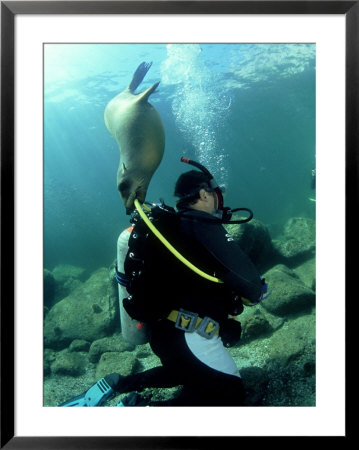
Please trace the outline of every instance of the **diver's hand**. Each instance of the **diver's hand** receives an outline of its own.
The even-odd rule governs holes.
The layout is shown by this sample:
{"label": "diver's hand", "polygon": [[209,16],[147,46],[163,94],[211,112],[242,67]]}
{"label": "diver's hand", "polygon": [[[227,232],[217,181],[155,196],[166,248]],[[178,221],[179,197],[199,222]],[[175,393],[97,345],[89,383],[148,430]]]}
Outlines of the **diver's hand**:
{"label": "diver's hand", "polygon": [[243,298],[242,299],[243,304],[247,306],[253,306],[257,305],[263,301],[265,299],[271,295],[272,291],[272,289],[268,294],[268,285],[263,277],[259,277],[261,278],[262,288],[260,296],[257,301],[254,301]]}
{"label": "diver's hand", "polygon": [[265,278],[261,277],[262,287],[261,295],[260,296],[256,304],[258,304],[269,296],[272,292],[272,289],[268,294],[268,285],[265,281]]}

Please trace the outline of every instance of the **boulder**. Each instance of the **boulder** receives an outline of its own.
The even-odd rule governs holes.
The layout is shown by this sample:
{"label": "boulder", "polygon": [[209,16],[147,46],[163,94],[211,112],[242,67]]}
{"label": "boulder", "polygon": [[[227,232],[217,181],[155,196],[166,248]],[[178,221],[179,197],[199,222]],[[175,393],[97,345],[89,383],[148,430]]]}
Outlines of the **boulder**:
{"label": "boulder", "polygon": [[84,374],[87,363],[87,358],[82,354],[78,352],[59,352],[56,357],[56,359],[51,366],[51,370],[53,374],[57,374],[73,376],[78,376]]}
{"label": "boulder", "polygon": [[106,337],[92,342],[89,352],[89,357],[90,361],[96,363],[99,361],[102,354],[108,352],[118,352],[131,351],[135,350],[135,346],[131,344],[124,340],[121,334],[115,334],[110,337]]}
{"label": "boulder", "polygon": [[261,309],[257,308],[254,314],[248,315],[242,320],[240,320],[242,327],[242,331],[241,342],[247,342],[251,340],[266,336],[273,332],[273,327],[263,313]]}
{"label": "boulder", "polygon": [[52,272],[45,268],[43,274],[43,283],[44,303],[44,307],[48,310],[52,307],[55,299],[56,282]]}
{"label": "boulder", "polygon": [[269,232],[266,226],[258,220],[253,219],[249,222],[244,224],[231,224],[223,225],[228,232],[238,244],[244,252],[259,269],[270,267],[270,259],[272,258],[274,250]]}
{"label": "boulder", "polygon": [[81,285],[86,278],[86,272],[83,268],[67,264],[60,264],[55,267],[52,272],[55,282],[55,302],[59,301],[67,296],[74,290]]}
{"label": "boulder", "polygon": [[43,356],[43,368],[44,376],[47,376],[51,374],[51,367],[52,363],[56,360],[56,352],[50,349],[44,349]]}
{"label": "boulder", "polygon": [[81,278],[83,277],[85,273],[85,269],[75,266],[67,264],[58,264],[52,271],[52,273],[57,283],[63,283],[66,281],[71,278],[74,279],[79,279],[83,281],[85,281]]}
{"label": "boulder", "polygon": [[[289,366],[293,364],[293,362],[303,357],[311,347],[315,345],[316,333],[316,318],[314,312],[308,313],[289,320],[283,324],[283,326],[272,335],[268,349],[268,359],[270,362],[279,360],[282,366]],[[309,351],[309,354],[315,358],[315,352]],[[266,366],[269,367],[270,363]]]}
{"label": "boulder", "polygon": [[76,340],[72,341],[69,347],[69,351],[72,352],[88,352],[91,344],[88,341],[80,339],[74,339]]}
{"label": "boulder", "polygon": [[267,348],[268,361],[265,367],[270,381],[268,385],[267,394],[264,406],[315,406],[316,398],[316,351],[315,338],[316,334],[315,317],[315,313],[313,312],[288,321],[281,329],[274,333],[270,343]]}
{"label": "boulder", "polygon": [[316,290],[316,262],[315,258],[313,258],[294,268],[292,269],[295,273],[301,280],[305,285],[314,291]]}
{"label": "boulder", "polygon": [[309,249],[310,248],[315,246],[315,232],[316,234],[315,220],[308,218],[299,217],[295,217],[288,220],[284,226],[284,235],[289,238],[294,238],[306,245]]}
{"label": "boulder", "polygon": [[118,302],[108,276],[108,271],[105,267],[94,272],[91,277],[72,292],[65,298],[53,306],[45,318],[44,331],[44,342],[46,348],[61,349],[67,347],[70,343],[76,339],[85,340],[91,342],[109,335],[113,332],[117,324],[118,310]]}
{"label": "boulder", "polygon": [[269,290],[273,290],[270,296],[261,303],[264,308],[271,313],[282,317],[306,311],[315,305],[315,294],[312,289],[308,288],[299,278],[294,271],[283,265],[279,264],[274,267],[264,274],[265,279],[268,284]]}
{"label": "boulder", "polygon": [[288,318],[283,322],[281,327],[275,330],[269,335],[246,341],[230,350],[239,368],[248,396],[246,405],[277,406],[315,406],[315,393],[316,389],[315,370],[316,365],[315,360],[316,355],[315,346],[316,330],[314,309],[308,313]]}
{"label": "boulder", "polygon": [[96,378],[99,379],[105,376],[114,372],[118,373],[123,376],[131,375],[136,372],[141,365],[139,361],[133,353],[129,352],[107,352],[102,354],[99,362],[96,368]]}
{"label": "boulder", "polygon": [[279,238],[273,240],[273,246],[280,260],[287,265],[294,266],[314,256],[316,244],[315,237],[315,222],[313,219],[297,217],[298,218],[292,218],[288,220],[284,227],[283,235]]}

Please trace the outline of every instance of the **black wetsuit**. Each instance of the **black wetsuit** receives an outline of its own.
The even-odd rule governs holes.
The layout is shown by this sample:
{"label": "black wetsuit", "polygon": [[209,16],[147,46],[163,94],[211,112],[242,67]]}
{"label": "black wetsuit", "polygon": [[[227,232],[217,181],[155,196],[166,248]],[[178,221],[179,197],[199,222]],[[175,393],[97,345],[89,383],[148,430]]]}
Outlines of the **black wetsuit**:
{"label": "black wetsuit", "polygon": [[[169,387],[184,385],[181,394],[170,402],[153,402],[152,405],[195,406],[237,406],[242,404],[244,392],[241,378],[232,358],[222,343],[227,341],[227,330],[235,329],[240,337],[240,323],[228,319],[229,314],[238,315],[243,309],[240,296],[256,302],[260,296],[262,286],[260,276],[252,263],[221,225],[210,214],[192,210],[181,212],[179,229],[162,231],[159,223],[158,228],[182,255],[203,271],[224,281],[224,283],[215,283],[204,278],[193,272],[171,254],[156,238],[152,239],[153,248],[150,253],[153,259],[150,264],[151,270],[145,283],[153,307],[163,311],[163,318],[150,324],[150,347],[160,359],[163,365],[140,373],[121,378],[116,390],[122,393],[142,390],[149,387]],[[202,318],[206,316],[218,322],[220,327],[220,334],[210,339],[200,336],[195,332],[189,333],[176,328],[174,323],[166,318],[169,312],[180,308],[196,313]]]}

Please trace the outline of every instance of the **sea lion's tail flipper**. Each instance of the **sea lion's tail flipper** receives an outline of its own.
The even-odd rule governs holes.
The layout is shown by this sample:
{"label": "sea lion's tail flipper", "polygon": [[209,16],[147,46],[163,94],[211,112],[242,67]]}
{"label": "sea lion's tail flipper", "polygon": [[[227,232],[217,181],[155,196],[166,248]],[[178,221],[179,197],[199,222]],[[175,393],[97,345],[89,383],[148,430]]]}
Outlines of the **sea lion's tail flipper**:
{"label": "sea lion's tail flipper", "polygon": [[152,64],[152,62],[148,63],[144,62],[142,62],[138,67],[135,72],[128,88],[133,93],[140,84],[144,78],[150,68]]}

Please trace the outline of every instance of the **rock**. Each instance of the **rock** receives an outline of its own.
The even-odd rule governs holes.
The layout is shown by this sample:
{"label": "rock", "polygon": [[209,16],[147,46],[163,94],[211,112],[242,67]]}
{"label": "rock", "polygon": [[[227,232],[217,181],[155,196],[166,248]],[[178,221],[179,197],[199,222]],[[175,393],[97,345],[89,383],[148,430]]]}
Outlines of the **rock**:
{"label": "rock", "polygon": [[103,353],[110,352],[118,352],[131,351],[135,350],[135,346],[131,344],[124,340],[121,334],[115,334],[110,337],[106,337],[92,342],[89,352],[89,358],[91,362],[97,363]]}
{"label": "rock", "polygon": [[241,372],[244,367],[255,366],[270,370],[273,364],[286,367],[305,354],[309,354],[315,357],[315,353],[311,349],[315,343],[315,314],[312,310],[312,312],[293,318],[288,319],[283,323],[282,327],[276,330],[268,336],[258,338],[242,344],[230,350]]}
{"label": "rock", "polygon": [[305,285],[314,291],[315,291],[316,287],[316,262],[315,258],[314,258],[307,261],[301,265],[294,268],[293,270],[295,273],[301,280]]}
{"label": "rock", "polygon": [[58,301],[66,297],[67,296],[73,291],[82,285],[82,283],[79,279],[69,278],[61,284],[62,285],[57,284],[56,291],[56,301]]}
{"label": "rock", "polygon": [[[282,326],[285,320],[284,318],[271,314],[270,312],[263,308],[263,302],[267,300],[267,298],[260,303],[256,305],[252,306],[246,306],[243,311],[239,318],[240,322],[242,323],[250,318],[254,315],[259,315],[263,317],[270,325],[273,330],[276,330]],[[269,301],[271,296],[269,296],[268,301]],[[269,292],[271,289],[269,287]]]}
{"label": "rock", "polygon": [[45,268],[44,271],[43,277],[44,299],[44,306],[49,309],[52,307],[55,299],[55,294],[56,284],[55,279],[53,275],[49,270]]}
{"label": "rock", "polygon": [[113,296],[113,291],[110,280],[108,278],[108,270],[104,268],[98,270],[84,283],[76,289],[67,297],[60,301],[50,310],[45,319],[44,332],[44,340],[46,348],[61,349],[67,347],[73,340],[78,339],[85,340],[90,342],[110,335],[114,330],[118,322],[118,304],[117,297]]}
{"label": "rock", "polygon": [[46,376],[51,374],[51,365],[56,359],[56,352],[50,349],[44,349],[43,358],[43,366],[44,376]]}
{"label": "rock", "polygon": [[268,374],[269,380],[265,405],[278,406],[315,406],[316,385],[315,374],[316,361],[315,340],[315,314],[313,313],[289,321],[279,330],[274,334],[269,347],[268,345],[268,362],[265,368]]}
{"label": "rock", "polygon": [[241,320],[242,330],[242,334],[241,341],[247,341],[268,335],[273,332],[273,328],[267,319],[258,307],[255,313]]}
{"label": "rock", "polygon": [[265,279],[269,286],[269,290],[273,289],[273,291],[269,297],[263,301],[261,305],[268,311],[273,314],[281,316],[286,316],[292,314],[296,314],[307,310],[315,305],[315,293],[309,288],[302,283],[302,282],[293,271],[285,266],[280,264],[274,267],[264,274]]}
{"label": "rock", "polygon": [[247,367],[242,369],[241,369],[240,373],[243,380],[246,395],[245,397],[244,406],[261,406],[266,395],[267,391],[267,387],[269,382],[269,378],[265,370],[259,367]]}
{"label": "rock", "polygon": [[53,362],[51,366],[51,370],[53,374],[57,374],[73,376],[77,376],[81,375],[85,373],[85,369],[87,362],[85,356],[80,353],[76,352],[68,352],[66,351],[58,353],[55,362]]}
{"label": "rock", "polygon": [[[316,330],[314,313],[309,313],[287,321],[280,330],[273,334],[268,349],[268,357],[269,361],[280,361],[282,366],[287,366],[292,364],[296,360],[303,356],[315,343]],[[308,351],[311,356],[315,357],[315,352]]]}
{"label": "rock", "polygon": [[295,217],[288,220],[284,227],[284,233],[285,237],[290,238],[294,238],[303,243],[309,247],[315,247],[315,232],[316,230],[315,225],[315,221],[312,219],[299,217]]}
{"label": "rock", "polygon": [[224,225],[225,228],[255,265],[261,270],[270,266],[269,261],[272,259],[274,250],[269,232],[266,226],[258,220],[253,219],[249,222],[244,224],[232,224]]}
{"label": "rock", "polygon": [[142,359],[146,359],[152,357],[153,353],[151,349],[148,344],[143,344],[145,345],[140,345],[136,346],[136,354],[137,358]]}
{"label": "rock", "polygon": [[[247,406],[257,405],[266,406],[315,406],[315,338],[316,334],[315,323],[315,312],[313,311],[307,314],[287,319],[280,328],[276,330],[268,336],[244,342],[230,351],[238,366],[248,394]],[[256,371],[251,373],[248,369],[252,370],[254,367]],[[257,390],[256,384],[260,384]],[[262,369],[261,373],[258,368]]]}
{"label": "rock", "polygon": [[88,341],[79,339],[74,339],[76,340],[72,341],[69,347],[69,351],[72,352],[78,352],[82,351],[84,352],[88,352],[91,344]]}
{"label": "rock", "polygon": [[68,296],[73,291],[82,284],[86,277],[86,272],[83,268],[75,266],[64,264],[60,264],[53,269],[52,274],[55,280],[56,285],[55,290],[55,302],[57,302]]}
{"label": "rock", "polygon": [[135,373],[140,366],[138,359],[130,352],[107,352],[102,354],[99,362],[96,369],[96,374],[97,380],[105,376],[114,372],[118,373],[123,376],[131,375],[131,374]]}
{"label": "rock", "polygon": [[316,244],[315,239],[315,221],[311,218],[291,218],[285,225],[283,235],[278,239],[273,239],[273,245],[280,259],[286,264],[292,266],[297,264],[309,258],[312,258],[315,253],[315,248]]}
{"label": "rock", "polygon": [[76,266],[65,264],[61,264],[57,266],[53,269],[52,273],[57,283],[63,283],[72,278],[73,279],[77,279],[81,280],[85,273],[85,269]]}

